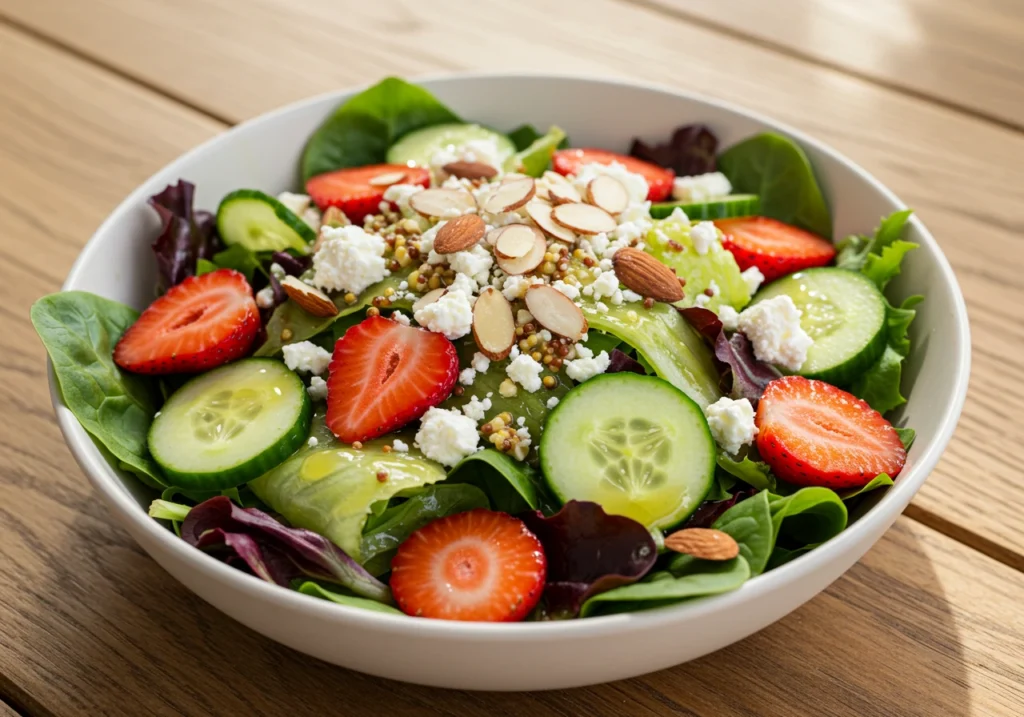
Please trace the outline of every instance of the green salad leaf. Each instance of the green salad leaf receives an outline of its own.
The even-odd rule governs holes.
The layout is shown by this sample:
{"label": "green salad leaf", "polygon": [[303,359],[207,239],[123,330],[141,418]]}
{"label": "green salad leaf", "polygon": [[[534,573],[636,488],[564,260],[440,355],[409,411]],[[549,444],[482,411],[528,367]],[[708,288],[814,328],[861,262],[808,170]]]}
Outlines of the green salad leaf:
{"label": "green salad leaf", "polygon": [[837,248],[836,267],[857,271],[862,270],[868,260],[869,253],[879,255],[884,249],[900,239],[905,226],[912,214],[912,210],[901,210],[883,218],[872,236],[860,235],[852,235],[839,242]]}
{"label": "green salad leaf", "polygon": [[394,142],[412,131],[439,124],[461,122],[460,118],[427,90],[394,77],[389,77],[350,99],[336,109],[314,133],[305,147],[301,162],[301,172],[303,183],[315,175],[342,168],[385,163],[387,150]]}
{"label": "green salad leaf", "polygon": [[545,135],[537,137],[527,146],[520,150],[506,161],[506,170],[521,172],[533,177],[540,177],[549,167],[554,153],[564,142],[566,135],[562,129],[556,126],[552,126]]}
{"label": "green salad leaf", "polygon": [[755,488],[764,491],[774,491],[776,487],[776,479],[767,463],[753,460],[746,456],[740,461],[735,460],[724,452],[719,452],[717,459],[717,465],[721,470]]}
{"label": "green salad leaf", "polygon": [[262,264],[258,255],[241,244],[235,244],[216,254],[212,258],[212,264],[218,269],[223,268],[234,269],[245,275],[247,280],[251,282],[256,272],[265,273]]}
{"label": "green salad leaf", "polygon": [[894,485],[893,479],[883,472],[877,476],[863,487],[841,492],[838,494],[842,500],[847,501],[872,491]]}
{"label": "green salad leaf", "polygon": [[513,514],[527,510],[538,509],[541,505],[537,487],[540,482],[534,470],[527,464],[491,448],[487,448],[466,457],[449,472],[448,481],[455,483],[469,483],[482,489],[490,499],[493,507],[497,510]]}
{"label": "green salad leaf", "polygon": [[379,601],[360,597],[340,586],[332,584],[329,588],[317,582],[310,580],[297,580],[292,583],[292,588],[303,594],[339,604],[391,614],[404,615],[401,611],[394,607]]}
{"label": "green salad leaf", "polygon": [[149,428],[160,401],[158,388],[151,379],[121,370],[113,361],[113,350],[122,333],[138,319],[138,312],[128,306],[87,292],[71,291],[52,294],[40,299],[31,307],[31,320],[49,355],[65,403],[88,433],[117,459],[119,465],[151,487],[163,487],[163,480],[160,470],[149,454],[147,439]]}
{"label": "green salad leaf", "polygon": [[801,148],[793,141],[779,134],[766,132],[742,141],[722,153],[718,159],[718,168],[729,179],[734,193],[754,194],[760,196],[761,214],[802,228],[827,238],[832,237],[832,217],[809,160]]}
{"label": "green salad leaf", "polygon": [[916,432],[914,429],[905,427],[894,427],[894,429],[897,433],[906,451],[909,452],[916,438]]}
{"label": "green salad leaf", "polygon": [[770,492],[762,490],[753,496],[737,503],[720,516],[711,527],[727,533],[735,539],[740,548],[740,555],[748,564],[751,576],[760,575],[764,570],[775,544],[776,536],[769,504]]}
{"label": "green salad leaf", "polygon": [[211,261],[201,257],[196,260],[196,268],[195,275],[200,276],[217,270],[221,267]]}

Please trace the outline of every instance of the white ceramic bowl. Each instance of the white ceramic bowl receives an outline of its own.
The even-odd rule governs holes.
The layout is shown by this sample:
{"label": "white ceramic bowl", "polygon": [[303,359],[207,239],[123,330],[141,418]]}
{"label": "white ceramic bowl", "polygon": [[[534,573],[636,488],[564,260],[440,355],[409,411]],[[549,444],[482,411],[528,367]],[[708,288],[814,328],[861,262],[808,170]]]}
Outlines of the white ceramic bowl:
{"label": "white ceramic bowl", "polygon": [[[51,393],[59,424],[75,458],[118,519],[153,558],[192,591],[233,618],[279,642],[338,665],[389,678],[452,688],[498,690],[565,688],[635,676],[697,658],[739,640],[783,617],[829,585],[859,559],[895,520],[933,468],[953,433],[967,390],[970,356],[968,318],[954,274],[933,238],[916,218],[910,225],[910,238],[920,243],[891,289],[896,295],[927,294],[911,330],[915,346],[907,365],[905,386],[913,388],[898,418],[917,429],[918,437],[902,475],[866,514],[835,539],[793,562],[755,578],[734,592],[653,611],[563,622],[515,624],[458,623],[393,616],[336,605],[262,582],[193,549],[145,514],[152,494],[109,464],[61,400],[51,375]],[[472,75],[432,79],[422,83],[464,117],[508,130],[527,120],[540,128],[556,123],[566,129],[575,146],[596,146],[625,152],[633,135],[659,140],[682,123],[702,122],[711,126],[725,146],[768,128],[787,134],[800,143],[811,158],[833,210],[836,236],[873,230],[880,217],[904,206],[892,193],[864,170],[824,145],[768,118],[710,99],[643,85],[569,77]],[[63,287],[91,291],[142,308],[152,296],[154,265],[149,247],[159,224],[145,199],[180,177],[197,184],[197,207],[213,209],[224,194],[242,186],[274,192],[298,188],[297,163],[305,140],[327,114],[351,92],[338,92],[295,104],[243,124],[193,150],[154,175],[127,198],[91,238]]]}

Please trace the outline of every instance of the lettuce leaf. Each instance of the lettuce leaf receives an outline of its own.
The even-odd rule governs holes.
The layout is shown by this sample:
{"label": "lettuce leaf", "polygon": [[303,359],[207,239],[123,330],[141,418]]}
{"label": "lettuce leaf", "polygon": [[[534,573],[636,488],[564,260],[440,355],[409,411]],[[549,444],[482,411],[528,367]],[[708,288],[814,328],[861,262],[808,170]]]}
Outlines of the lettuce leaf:
{"label": "lettuce leaf", "polygon": [[562,129],[556,126],[552,126],[545,135],[538,137],[527,146],[519,151],[507,160],[505,170],[510,171],[518,171],[533,177],[539,177],[549,168],[554,152],[565,142],[566,134]]}
{"label": "lettuce leaf", "polygon": [[155,255],[158,271],[158,290],[162,293],[187,278],[196,274],[198,259],[212,260],[213,256],[222,246],[216,231],[215,217],[209,212],[194,210],[193,203],[195,186],[187,181],[180,180],[159,193],[150,197],[148,203],[157,212],[162,224],[160,233],[152,247]]}
{"label": "lettuce leaf", "polygon": [[718,146],[718,140],[714,134],[707,126],[700,124],[691,124],[677,128],[667,143],[653,145],[649,145],[638,138],[634,138],[629,154],[634,157],[664,167],[673,169],[678,176],[691,176],[714,172],[716,168],[716,153]]}

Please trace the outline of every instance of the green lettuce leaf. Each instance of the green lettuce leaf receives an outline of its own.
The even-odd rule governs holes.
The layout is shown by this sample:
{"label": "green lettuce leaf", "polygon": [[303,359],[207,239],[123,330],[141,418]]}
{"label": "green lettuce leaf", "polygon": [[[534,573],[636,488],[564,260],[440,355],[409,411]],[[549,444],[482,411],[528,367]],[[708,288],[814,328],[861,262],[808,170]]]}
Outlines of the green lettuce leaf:
{"label": "green lettuce leaf", "polygon": [[880,290],[884,290],[889,281],[900,273],[900,267],[904,257],[910,251],[917,248],[918,244],[902,240],[898,240],[882,249],[880,254],[869,253],[864,266],[861,270],[863,274],[873,281]]}
{"label": "green lettuce leaf", "polygon": [[527,510],[534,510],[541,506],[537,488],[540,482],[532,467],[490,447],[468,456],[450,470],[447,481],[454,483],[469,483],[482,489],[490,499],[493,507],[497,510],[513,514]]}
{"label": "green lettuce leaf", "polygon": [[545,135],[538,137],[527,146],[508,159],[505,167],[507,171],[518,171],[533,177],[540,177],[549,167],[553,154],[566,138],[565,132],[557,126],[552,126]]}
{"label": "green lettuce leaf", "polygon": [[759,490],[765,490],[774,491],[776,487],[776,481],[768,464],[762,461],[755,461],[746,456],[742,461],[737,461],[721,451],[717,457],[717,465],[721,470]]}
{"label": "green lettuce leaf", "polygon": [[864,494],[878,489],[894,485],[893,479],[883,472],[877,476],[863,487],[841,492],[838,494],[842,500],[847,501]]}

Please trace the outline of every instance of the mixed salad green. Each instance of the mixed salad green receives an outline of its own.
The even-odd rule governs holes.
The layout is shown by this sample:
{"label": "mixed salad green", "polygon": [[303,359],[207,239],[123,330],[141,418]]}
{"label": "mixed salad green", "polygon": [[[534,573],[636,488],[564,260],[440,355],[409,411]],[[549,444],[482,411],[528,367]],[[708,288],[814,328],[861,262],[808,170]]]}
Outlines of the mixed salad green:
{"label": "mixed salad green", "polygon": [[832,243],[832,218],[812,166],[798,144],[767,132],[720,151],[713,127],[686,124],[659,145],[635,139],[628,155],[574,146],[561,129],[490,128],[462,118],[424,89],[392,77],[341,104],[310,138],[300,160],[303,193],[240,189],[224,197],[214,214],[194,208],[194,186],[182,180],[149,200],[163,224],[153,243],[160,295],[143,313],[93,294],[67,291],[42,298],[32,307],[32,320],[48,352],[64,401],[113,464],[155,490],[150,513],[195,547],[269,582],[325,600],[377,611],[460,620],[560,619],[648,609],[732,590],[844,531],[851,508],[869,491],[886,488],[903,468],[914,431],[893,426],[883,415],[902,404],[901,377],[918,296],[895,305],[883,293],[914,244],[902,238],[910,211],[885,217],[874,233]]}

